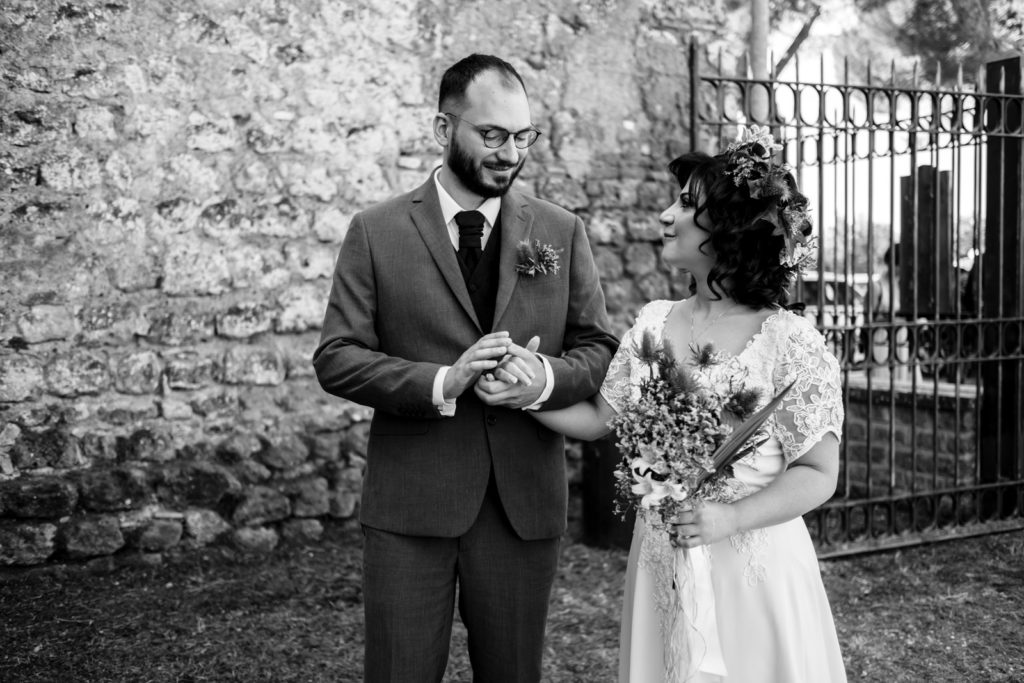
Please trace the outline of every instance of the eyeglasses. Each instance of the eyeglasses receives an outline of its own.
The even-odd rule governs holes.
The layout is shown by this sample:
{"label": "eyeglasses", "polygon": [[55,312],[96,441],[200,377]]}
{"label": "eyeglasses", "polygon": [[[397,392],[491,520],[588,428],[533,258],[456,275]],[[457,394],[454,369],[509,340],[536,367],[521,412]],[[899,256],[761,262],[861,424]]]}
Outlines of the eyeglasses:
{"label": "eyeglasses", "polygon": [[541,134],[541,131],[532,126],[519,131],[511,132],[501,127],[481,127],[452,113],[443,112],[443,115],[452,117],[468,124],[482,137],[484,144],[487,148],[495,149],[503,146],[511,135],[515,145],[518,149],[524,149],[533,145]]}

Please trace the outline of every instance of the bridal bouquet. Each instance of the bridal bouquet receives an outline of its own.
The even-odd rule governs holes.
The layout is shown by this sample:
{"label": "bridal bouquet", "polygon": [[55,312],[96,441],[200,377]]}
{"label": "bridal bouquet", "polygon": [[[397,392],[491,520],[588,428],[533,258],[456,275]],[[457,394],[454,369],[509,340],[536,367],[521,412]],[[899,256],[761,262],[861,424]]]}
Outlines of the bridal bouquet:
{"label": "bridal bouquet", "polygon": [[[667,532],[679,512],[701,500],[730,500],[727,478],[734,463],[755,449],[767,436],[761,426],[793,385],[789,385],[759,410],[755,410],[762,393],[736,382],[705,388],[685,365],[678,364],[667,346],[656,344],[652,332],[644,333],[635,353],[649,367],[649,375],[640,384],[639,399],[630,402],[611,420],[623,458],[615,473],[619,498],[618,511],[623,512],[623,503],[640,511],[655,512],[646,516],[649,525]],[[715,617],[708,546],[693,549],[674,547],[668,576],[654,581],[661,584],[666,598],[660,605],[666,680],[675,683],[690,680],[698,669],[720,676],[726,675]],[[722,361],[709,344],[692,350],[697,371]]]}
{"label": "bridal bouquet", "polygon": [[[649,368],[650,375],[641,382],[639,399],[628,404],[610,422],[618,438],[617,445],[623,457],[615,474],[619,513],[624,512],[623,503],[639,510],[655,510],[659,513],[653,521],[666,529],[676,514],[698,500],[727,500],[726,480],[733,463],[751,452],[767,437],[758,431],[790,387],[786,388],[759,410],[754,410],[761,398],[761,391],[731,384],[722,392],[708,390],[701,386],[689,369],[676,361],[669,347],[656,343],[648,330],[639,343],[636,354]],[[721,362],[718,355],[709,344],[692,350],[697,369]]]}

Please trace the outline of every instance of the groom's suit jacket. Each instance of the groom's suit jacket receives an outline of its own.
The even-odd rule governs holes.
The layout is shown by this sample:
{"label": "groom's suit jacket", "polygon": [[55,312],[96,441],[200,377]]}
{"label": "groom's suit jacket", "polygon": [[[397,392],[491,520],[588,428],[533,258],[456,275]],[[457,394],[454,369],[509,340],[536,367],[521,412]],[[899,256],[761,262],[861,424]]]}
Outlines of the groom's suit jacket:
{"label": "groom's suit jacket", "polygon": [[[338,259],[319,346],[313,359],[320,385],[330,393],[373,408],[360,515],[362,524],[396,533],[453,538],[465,532],[476,519],[492,472],[501,502],[514,529],[524,540],[561,536],[566,526],[567,487],[562,437],[533,420],[526,411],[485,406],[470,388],[458,398],[456,415],[442,418],[432,401],[432,384],[441,365],[451,365],[486,332],[504,330],[520,345],[536,334],[553,371],[554,389],[543,408],[562,408],[596,393],[618,342],[610,330],[595,264],[581,219],[551,203],[510,190],[501,200],[498,285],[492,329],[481,329],[443,218],[433,178],[417,189],[357,214],[351,222]],[[517,247],[523,240],[559,249],[560,271],[556,274],[527,276],[516,272]]]}

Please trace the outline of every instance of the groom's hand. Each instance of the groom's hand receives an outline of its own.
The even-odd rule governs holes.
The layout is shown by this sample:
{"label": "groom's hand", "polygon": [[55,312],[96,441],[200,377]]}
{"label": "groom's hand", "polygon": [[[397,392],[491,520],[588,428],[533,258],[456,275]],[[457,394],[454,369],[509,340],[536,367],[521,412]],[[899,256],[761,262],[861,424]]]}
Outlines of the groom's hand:
{"label": "groom's hand", "polygon": [[507,355],[512,344],[508,331],[492,332],[482,337],[465,351],[450,368],[445,376],[442,390],[444,398],[449,399],[457,398],[485,372],[497,368],[500,360]]}
{"label": "groom's hand", "polygon": [[525,347],[514,344],[509,345],[508,354],[493,372],[488,372],[481,376],[473,388],[477,395],[485,404],[516,408],[522,408],[533,404],[545,389],[546,376],[542,362],[536,353],[540,339],[536,336],[531,338]]}

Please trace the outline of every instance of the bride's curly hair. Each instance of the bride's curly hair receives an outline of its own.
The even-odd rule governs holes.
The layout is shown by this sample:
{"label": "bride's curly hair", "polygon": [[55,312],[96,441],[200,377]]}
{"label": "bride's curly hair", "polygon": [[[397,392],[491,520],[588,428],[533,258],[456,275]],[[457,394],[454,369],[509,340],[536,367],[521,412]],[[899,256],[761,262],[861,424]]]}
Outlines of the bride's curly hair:
{"label": "bride's curly hair", "polygon": [[[781,202],[778,197],[751,197],[747,183],[737,184],[727,170],[729,159],[728,153],[711,156],[703,152],[690,152],[673,160],[668,167],[682,189],[689,180],[691,194],[696,203],[695,222],[709,234],[702,247],[709,244],[717,260],[706,278],[712,292],[726,294],[739,303],[756,308],[785,306],[789,301],[789,288],[800,266],[783,264],[780,257],[785,245],[784,237],[773,234],[775,226],[760,218],[772,203]],[[798,190],[795,179],[788,171],[782,178],[788,189],[786,205],[805,210],[809,200]]]}

